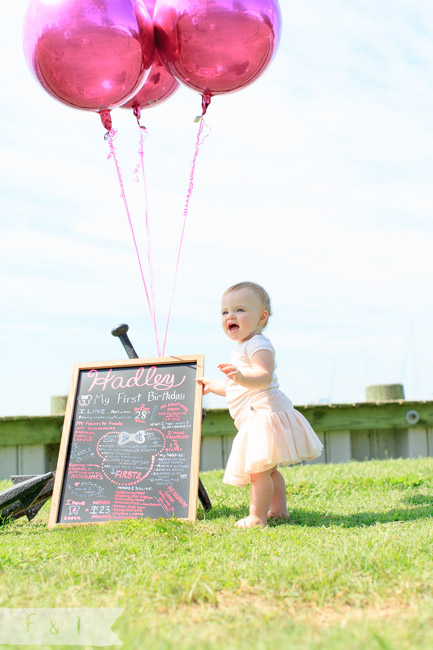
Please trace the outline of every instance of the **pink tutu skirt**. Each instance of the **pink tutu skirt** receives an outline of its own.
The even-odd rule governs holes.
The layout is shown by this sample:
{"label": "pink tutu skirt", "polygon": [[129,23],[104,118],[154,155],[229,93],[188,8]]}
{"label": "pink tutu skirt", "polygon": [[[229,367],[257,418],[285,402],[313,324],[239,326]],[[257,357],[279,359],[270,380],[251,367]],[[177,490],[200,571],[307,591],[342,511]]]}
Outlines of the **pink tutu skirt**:
{"label": "pink tutu skirt", "polygon": [[289,465],[316,458],[321,455],[323,446],[320,440],[304,416],[295,409],[289,399],[278,388],[259,393],[235,415],[235,424],[238,429],[226,468],[223,482],[234,486],[246,486],[250,481],[250,474],[266,471],[278,465]]}

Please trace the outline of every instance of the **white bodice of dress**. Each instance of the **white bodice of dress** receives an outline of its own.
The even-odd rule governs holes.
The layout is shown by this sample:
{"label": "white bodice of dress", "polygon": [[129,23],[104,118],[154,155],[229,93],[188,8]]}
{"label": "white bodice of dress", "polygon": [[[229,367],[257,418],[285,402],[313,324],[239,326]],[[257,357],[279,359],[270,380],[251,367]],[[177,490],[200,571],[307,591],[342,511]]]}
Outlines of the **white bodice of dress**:
{"label": "white bodice of dress", "polygon": [[275,370],[276,366],[275,357],[275,351],[269,339],[261,334],[257,334],[250,339],[237,344],[236,348],[230,353],[230,362],[242,372],[246,371],[252,368],[251,360],[254,354],[260,350],[267,350],[271,351],[274,357],[274,370],[272,379],[269,385],[263,389],[253,389],[242,386],[228,379],[226,385],[226,398],[228,407],[231,415],[235,419],[244,407],[250,405],[255,398],[260,395],[278,387],[278,382]]}

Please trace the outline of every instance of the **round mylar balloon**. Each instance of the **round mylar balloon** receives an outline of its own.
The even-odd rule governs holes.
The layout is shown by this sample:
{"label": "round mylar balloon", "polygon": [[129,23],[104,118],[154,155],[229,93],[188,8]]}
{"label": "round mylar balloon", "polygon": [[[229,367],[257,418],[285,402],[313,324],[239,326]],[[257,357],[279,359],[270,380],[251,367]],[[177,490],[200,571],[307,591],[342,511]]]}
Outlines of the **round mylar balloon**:
{"label": "round mylar balloon", "polygon": [[142,3],[135,0],[32,0],[26,15],[24,30],[24,48],[27,61],[36,78],[47,92],[65,104],[80,109],[103,112],[120,105],[137,91],[154,61],[154,34],[152,21],[148,12]]}
{"label": "round mylar balloon", "polygon": [[179,87],[179,84],[169,71],[162,63],[157,53],[155,53],[155,58],[148,77],[140,90],[130,99],[126,103],[122,105],[122,108],[147,108],[160,103],[171,96]]}
{"label": "round mylar balloon", "polygon": [[178,80],[208,97],[240,89],[254,81],[265,69],[271,60],[278,45],[281,26],[281,16],[277,0],[157,0],[154,19],[156,46],[163,62]]}
{"label": "round mylar balloon", "polygon": [[[162,63],[156,51],[155,52],[155,57],[149,75],[138,93],[121,106],[123,107],[136,109],[141,108],[147,108],[163,101],[171,96],[178,88],[179,84],[166,67]],[[152,19],[155,5],[155,0],[142,0]]]}

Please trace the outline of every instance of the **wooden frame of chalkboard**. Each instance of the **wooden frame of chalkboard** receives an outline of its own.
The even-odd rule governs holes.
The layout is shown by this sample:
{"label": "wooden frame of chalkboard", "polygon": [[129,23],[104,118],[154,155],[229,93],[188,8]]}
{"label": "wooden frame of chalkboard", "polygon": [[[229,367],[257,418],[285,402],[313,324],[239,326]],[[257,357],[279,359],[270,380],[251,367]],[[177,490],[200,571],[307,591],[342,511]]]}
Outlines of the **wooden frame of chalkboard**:
{"label": "wooden frame of chalkboard", "polygon": [[197,514],[202,408],[202,385],[195,380],[203,375],[204,355],[185,356],[75,364],[65,414],[48,526],[85,524],[144,517],[159,518],[175,517],[195,521]]}

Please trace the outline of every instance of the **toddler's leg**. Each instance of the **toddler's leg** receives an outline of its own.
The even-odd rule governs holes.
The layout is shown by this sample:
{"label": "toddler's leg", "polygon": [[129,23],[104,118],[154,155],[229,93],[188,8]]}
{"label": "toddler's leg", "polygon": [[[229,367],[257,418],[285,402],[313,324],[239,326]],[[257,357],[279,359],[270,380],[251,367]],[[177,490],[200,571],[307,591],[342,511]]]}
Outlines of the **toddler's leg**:
{"label": "toddler's leg", "polygon": [[280,472],[275,468],[272,472],[270,477],[273,483],[273,493],[268,514],[268,518],[282,518],[289,519],[289,513],[287,509],[286,494],[286,488],[284,479]]}
{"label": "toddler's leg", "polygon": [[270,505],[274,489],[274,485],[270,475],[272,470],[269,471],[251,475],[250,496],[250,512],[249,516],[238,521],[235,525],[239,528],[250,528],[258,526],[267,526],[267,515]]}

